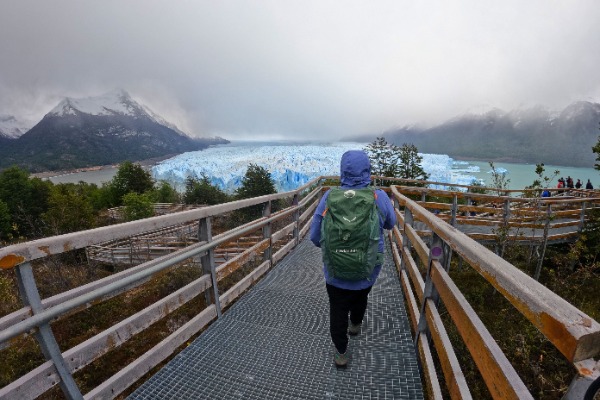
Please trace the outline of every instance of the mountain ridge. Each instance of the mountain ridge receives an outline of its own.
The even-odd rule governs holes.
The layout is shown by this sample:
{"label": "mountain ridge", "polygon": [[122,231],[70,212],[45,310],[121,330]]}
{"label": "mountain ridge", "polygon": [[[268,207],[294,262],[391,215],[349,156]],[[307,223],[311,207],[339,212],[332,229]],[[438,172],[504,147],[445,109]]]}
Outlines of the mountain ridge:
{"label": "mountain ridge", "polygon": [[[540,163],[579,167],[593,167],[595,158],[592,148],[597,142],[600,131],[600,104],[588,101],[576,101],[557,112],[538,105],[506,111],[497,108],[493,108],[481,114],[467,113],[456,116],[436,126],[425,128],[413,125],[384,131],[381,135],[389,142],[394,144],[413,143],[421,153],[447,154],[456,159],[492,161],[506,161],[535,164]],[[362,141],[372,141],[376,135],[361,135]]]}
{"label": "mountain ridge", "polygon": [[24,134],[15,139],[0,141],[0,168],[12,165],[18,165],[33,172],[70,169],[118,163],[126,160],[135,161],[207,148],[211,144],[229,143],[223,138],[193,138],[183,132],[146,107],[136,102],[123,90],[116,90],[101,96],[79,99],[65,98],[49,112],[34,126]]}

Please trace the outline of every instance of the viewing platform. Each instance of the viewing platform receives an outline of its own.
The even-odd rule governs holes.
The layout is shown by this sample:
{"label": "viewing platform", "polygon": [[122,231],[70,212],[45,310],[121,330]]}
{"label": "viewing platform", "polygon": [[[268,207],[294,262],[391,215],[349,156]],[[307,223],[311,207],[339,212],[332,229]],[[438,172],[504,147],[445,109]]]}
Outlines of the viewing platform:
{"label": "viewing platform", "polygon": [[[136,399],[447,399],[474,399],[473,375],[477,375],[477,391],[495,399],[534,399],[535,394],[526,382],[527,371],[517,370],[501,346],[505,326],[492,333],[460,287],[461,271],[470,271],[502,301],[502,309],[520,317],[519,328],[534,334],[567,367],[560,370],[571,386],[561,388],[565,400],[579,400],[600,392],[600,323],[539,282],[546,246],[574,241],[587,230],[600,205],[596,191],[545,199],[528,190],[517,196],[408,186],[413,182],[392,178],[388,191],[399,223],[386,233],[387,252],[382,272],[371,292],[362,332],[349,342],[350,362],[346,369],[336,369],[328,326],[329,310],[319,250],[306,237],[318,200],[335,177],[320,177],[296,190],[210,206],[0,247],[0,268],[12,278],[23,304],[7,315],[0,315],[0,364],[23,369],[0,388],[0,399],[101,399],[121,397]],[[86,260],[88,264],[71,263],[73,273],[95,268],[94,262],[108,263],[110,267],[81,284],[42,295],[42,282],[63,273],[62,260]],[[534,277],[501,258],[506,246],[530,246],[529,261],[538,265]]]}

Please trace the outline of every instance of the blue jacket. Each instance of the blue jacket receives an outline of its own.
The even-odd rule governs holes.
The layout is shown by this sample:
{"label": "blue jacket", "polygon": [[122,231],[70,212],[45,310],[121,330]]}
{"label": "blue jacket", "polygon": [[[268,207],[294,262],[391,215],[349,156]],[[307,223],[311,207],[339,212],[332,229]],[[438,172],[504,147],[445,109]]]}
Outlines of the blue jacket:
{"label": "blue jacket", "polygon": [[[340,168],[341,188],[362,188],[366,187],[370,184],[371,168],[369,159],[366,153],[360,150],[351,150],[346,152],[342,155]],[[380,227],[381,237],[379,245],[379,251],[383,253],[384,249],[383,229],[392,229],[396,222],[396,218],[392,204],[388,196],[383,190],[376,189],[377,196],[376,203],[380,212]],[[367,288],[374,284],[383,266],[379,265],[374,268],[372,275],[367,279],[359,281],[347,281],[333,278],[328,275],[327,268],[323,267],[324,274],[326,282],[331,285],[339,288],[353,290],[359,290]],[[327,191],[323,196],[316,210],[311,224],[310,235],[311,241],[318,247],[320,247],[322,215],[326,207],[326,201],[330,191]]]}

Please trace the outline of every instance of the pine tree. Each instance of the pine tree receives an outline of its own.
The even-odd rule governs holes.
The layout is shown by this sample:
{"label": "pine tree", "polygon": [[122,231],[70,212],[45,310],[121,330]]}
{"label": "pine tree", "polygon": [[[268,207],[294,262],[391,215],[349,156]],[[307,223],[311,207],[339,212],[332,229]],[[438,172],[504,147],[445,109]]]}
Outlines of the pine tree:
{"label": "pine tree", "polygon": [[[371,163],[371,170],[373,175],[418,180],[427,180],[429,176],[421,166],[422,158],[418,153],[416,146],[412,144],[404,144],[400,147],[394,144],[390,144],[382,137],[378,137],[375,141],[366,146],[365,150],[369,156]],[[394,181],[377,180],[376,184],[387,186]]]}
{"label": "pine tree", "polygon": [[421,165],[423,157],[419,155],[417,147],[413,144],[408,144],[404,143],[400,148],[396,147],[398,158],[397,173],[397,177],[406,179],[421,180],[427,180],[429,176],[422,167]]}
{"label": "pine tree", "polygon": [[123,196],[132,192],[140,194],[153,190],[154,182],[149,171],[144,170],[140,164],[135,164],[129,161],[126,161],[120,164],[117,172],[109,184],[112,200],[111,198],[112,206],[121,205],[123,200]]}
{"label": "pine tree", "polygon": [[[274,183],[269,172],[264,168],[255,164],[251,163],[242,179],[241,185],[236,191],[236,197],[239,199],[251,198],[276,193],[276,191]],[[256,205],[240,210],[237,214],[240,221],[244,222],[262,217],[263,211],[263,205]]]}
{"label": "pine tree", "polygon": [[251,163],[242,179],[241,186],[236,191],[236,197],[240,199],[250,198],[276,193],[275,185],[268,170],[256,164]]}
{"label": "pine tree", "polygon": [[200,180],[190,177],[186,179],[186,190],[184,194],[184,202],[187,204],[205,204],[209,205],[220,204],[229,201],[229,196],[218,187],[212,184],[206,175],[202,175]]}
{"label": "pine tree", "polygon": [[[376,176],[395,177],[397,176],[397,168],[398,156],[396,146],[388,143],[384,137],[377,137],[374,141],[366,146],[364,150],[368,154],[371,164],[371,173]],[[385,184],[381,180],[377,180],[376,184]]]}

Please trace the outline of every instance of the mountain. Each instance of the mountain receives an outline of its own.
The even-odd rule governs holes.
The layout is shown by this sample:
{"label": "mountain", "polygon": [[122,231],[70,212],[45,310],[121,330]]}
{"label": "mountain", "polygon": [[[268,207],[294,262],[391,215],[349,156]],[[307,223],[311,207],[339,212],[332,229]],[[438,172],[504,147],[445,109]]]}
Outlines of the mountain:
{"label": "mountain", "polygon": [[17,120],[14,116],[8,115],[0,115],[0,138],[16,139],[21,136],[29,130],[33,124],[26,121]]}
{"label": "mountain", "polygon": [[98,165],[112,164],[127,160],[134,161],[207,148],[210,144],[229,143],[221,138],[191,138],[133,99],[124,90],[117,90],[101,96],[82,99],[65,98],[36,125],[16,140],[11,140],[7,143],[0,143],[0,168],[16,164],[34,172],[38,171],[70,169]]}
{"label": "mountain", "polygon": [[382,134],[387,141],[395,144],[414,143],[421,153],[434,153],[447,154],[455,158],[528,163],[542,163],[556,165],[583,167],[593,167],[595,156],[591,149],[596,143],[600,134],[600,104],[580,100],[571,104],[559,112],[552,112],[543,106],[537,106],[515,109],[508,112],[495,108],[490,108],[481,113],[471,112],[453,118],[439,125],[429,128],[408,127],[390,130]]}

